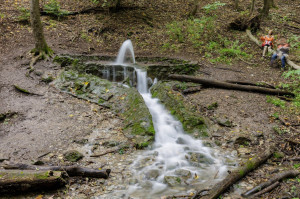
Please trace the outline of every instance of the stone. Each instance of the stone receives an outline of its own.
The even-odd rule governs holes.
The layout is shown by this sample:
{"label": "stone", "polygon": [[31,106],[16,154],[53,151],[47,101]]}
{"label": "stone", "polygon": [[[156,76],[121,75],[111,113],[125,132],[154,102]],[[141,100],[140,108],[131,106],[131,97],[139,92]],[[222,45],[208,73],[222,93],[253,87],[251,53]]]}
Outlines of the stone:
{"label": "stone", "polygon": [[177,169],[176,171],[175,169],[175,174],[184,178],[187,179],[191,177],[191,172],[189,170],[181,169]]}
{"label": "stone", "polygon": [[182,180],[181,179],[180,177],[174,176],[165,176],[164,179],[167,184],[172,187],[175,186],[176,186],[180,185]]}
{"label": "stone", "polygon": [[213,164],[214,162],[214,160],[210,158],[209,157],[202,153],[190,152],[189,155],[190,155],[189,160],[192,162],[200,163],[209,164]]}
{"label": "stone", "polygon": [[146,174],[146,178],[150,180],[154,180],[160,175],[160,171],[157,169],[151,169],[153,170],[149,170]]}
{"label": "stone", "polygon": [[64,155],[64,159],[66,159],[68,161],[72,162],[76,162],[83,158],[84,157],[83,154],[82,154],[79,152],[75,150],[70,150],[72,151],[67,151]]}
{"label": "stone", "polygon": [[233,127],[233,125],[231,121],[225,118],[218,118],[217,121],[218,124],[222,126],[229,127]]}
{"label": "stone", "polygon": [[251,139],[249,137],[243,136],[237,136],[233,138],[234,140],[234,144],[247,146],[251,143]]}

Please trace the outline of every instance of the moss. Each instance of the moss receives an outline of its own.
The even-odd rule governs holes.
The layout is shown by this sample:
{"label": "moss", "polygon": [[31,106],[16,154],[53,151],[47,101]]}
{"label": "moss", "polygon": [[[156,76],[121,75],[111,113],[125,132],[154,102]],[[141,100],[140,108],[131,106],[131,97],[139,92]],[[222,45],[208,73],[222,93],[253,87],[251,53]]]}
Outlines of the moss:
{"label": "moss", "polygon": [[177,82],[160,82],[153,86],[151,90],[153,98],[154,97],[155,97],[159,98],[162,103],[163,103],[173,116],[181,122],[185,131],[189,133],[195,133],[195,135],[204,136],[208,136],[207,126],[204,117],[195,111],[194,108],[184,103],[184,99],[182,95],[179,93],[173,90],[174,85],[179,85],[179,83]]}
{"label": "moss", "polygon": [[218,107],[218,103],[216,102],[215,102],[211,104],[206,108],[209,110],[213,110],[217,108]]}
{"label": "moss", "polygon": [[248,170],[252,170],[254,167],[255,166],[253,161],[249,160],[248,160],[246,164],[246,166]]}
{"label": "moss", "polygon": [[69,151],[64,154],[64,158],[68,161],[72,162],[76,162],[78,161],[84,157],[83,154],[82,154],[75,150],[70,150],[72,151]]}
{"label": "moss", "polygon": [[66,56],[55,56],[55,59],[54,57],[53,62],[59,63],[61,66],[62,67],[68,66],[73,64],[75,61],[73,58]]}
{"label": "moss", "polygon": [[17,85],[14,85],[15,88],[19,91],[26,94],[32,94],[27,90],[22,88]]}
{"label": "moss", "polygon": [[34,174],[34,177],[38,179],[46,179],[50,176],[48,170],[47,172],[36,174]]}
{"label": "moss", "polygon": [[279,159],[284,157],[284,154],[281,152],[276,152],[272,155],[277,159]]}

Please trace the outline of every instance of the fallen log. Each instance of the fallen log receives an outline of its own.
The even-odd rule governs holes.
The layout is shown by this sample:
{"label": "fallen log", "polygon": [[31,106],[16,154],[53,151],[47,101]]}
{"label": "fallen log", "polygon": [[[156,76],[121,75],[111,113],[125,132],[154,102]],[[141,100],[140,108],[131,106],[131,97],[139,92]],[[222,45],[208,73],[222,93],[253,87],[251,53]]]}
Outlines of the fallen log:
{"label": "fallen log", "polygon": [[255,86],[269,88],[275,89],[275,87],[265,82],[256,82],[258,83],[243,81],[236,81],[228,80],[225,82],[235,84],[246,85]]}
{"label": "fallen log", "polygon": [[211,188],[207,195],[203,197],[201,197],[200,193],[197,192],[193,198],[191,199],[200,199],[198,198],[205,199],[215,199],[217,198],[232,185],[241,179],[245,176],[250,172],[254,170],[259,166],[269,159],[273,154],[274,150],[274,147],[270,147],[265,150],[263,149],[258,151],[265,151],[265,152],[253,158],[248,160],[244,165],[231,172],[225,179],[221,181]]}
{"label": "fallen log", "polygon": [[268,187],[273,185],[275,183],[283,179],[293,177],[297,177],[300,173],[299,171],[295,170],[289,170],[291,171],[287,171],[280,173],[272,178],[266,182],[262,183],[261,184],[246,192],[241,195],[244,197],[249,197],[258,192],[263,190],[264,188],[268,188]]}
{"label": "fallen log", "polygon": [[[260,47],[261,47],[261,43],[257,40],[258,39],[254,37],[249,29],[247,29],[246,32],[249,38],[254,42]],[[291,61],[289,58],[286,58],[287,64],[294,68],[294,69],[299,70],[300,68],[300,66]],[[272,55],[275,51],[273,50],[271,50]]]}
{"label": "fallen log", "polygon": [[17,163],[19,164],[9,164],[3,165],[3,168],[8,170],[9,169],[28,170],[37,170],[44,171],[42,170],[61,171],[65,171],[70,177],[75,176],[89,177],[96,178],[102,178],[106,179],[108,178],[111,171],[110,169],[102,170],[86,168],[81,167],[77,166],[43,166],[31,165],[23,164]]}
{"label": "fallen log", "polygon": [[184,75],[178,75],[173,74],[169,75],[169,78],[176,80],[182,81],[189,82],[199,83],[206,86],[220,88],[227,89],[244,91],[260,93],[272,95],[287,95],[294,96],[294,94],[290,92],[281,90],[266,88],[256,87],[258,86],[240,85],[234,84],[221,81],[212,80],[200,78]]}
{"label": "fallen log", "polygon": [[18,194],[23,194],[24,192],[35,191],[50,190],[60,188],[66,184],[66,172],[57,171],[53,172],[54,171],[30,171],[16,170],[6,171],[0,170],[0,195],[5,194],[13,195]]}

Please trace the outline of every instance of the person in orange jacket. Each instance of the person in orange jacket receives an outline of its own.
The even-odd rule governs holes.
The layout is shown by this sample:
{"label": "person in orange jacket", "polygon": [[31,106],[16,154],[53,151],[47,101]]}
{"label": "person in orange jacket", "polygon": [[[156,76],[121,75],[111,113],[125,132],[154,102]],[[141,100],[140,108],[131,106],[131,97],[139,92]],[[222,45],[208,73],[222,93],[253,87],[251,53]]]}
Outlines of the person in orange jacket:
{"label": "person in orange jacket", "polygon": [[262,42],[263,52],[262,56],[265,57],[266,52],[270,52],[273,47],[274,38],[273,33],[273,32],[271,29],[268,33],[268,35],[263,36],[260,38],[263,43]]}

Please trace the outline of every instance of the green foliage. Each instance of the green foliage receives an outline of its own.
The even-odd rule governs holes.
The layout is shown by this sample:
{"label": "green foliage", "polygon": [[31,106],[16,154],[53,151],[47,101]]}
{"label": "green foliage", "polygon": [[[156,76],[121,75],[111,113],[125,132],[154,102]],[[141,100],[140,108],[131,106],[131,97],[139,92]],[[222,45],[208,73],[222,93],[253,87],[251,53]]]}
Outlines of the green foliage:
{"label": "green foliage", "polygon": [[59,18],[69,14],[71,12],[63,10],[62,10],[60,5],[57,0],[50,0],[49,3],[45,4],[44,7],[44,11],[47,13],[57,17],[59,20]]}
{"label": "green foliage", "polygon": [[30,11],[27,9],[23,7],[21,7],[17,9],[21,12],[21,15],[18,16],[18,20],[22,22],[29,22],[30,20]]}
{"label": "green foliage", "polygon": [[293,165],[295,169],[296,169],[300,168],[300,163],[296,164]]}
{"label": "green foliage", "polygon": [[167,33],[170,39],[170,42],[164,44],[162,47],[164,51],[168,49],[175,51],[179,51],[181,46],[186,45],[190,45],[199,50],[200,53],[204,52],[206,58],[218,57],[214,59],[210,59],[211,63],[221,62],[229,64],[231,63],[233,59],[240,57],[251,58],[251,56],[244,52],[242,49],[245,46],[237,40],[233,41],[219,34],[215,22],[216,16],[204,16],[204,17],[192,19],[191,18],[184,21],[175,21],[171,23],[166,25]]}
{"label": "green foliage", "polygon": [[280,135],[287,133],[289,133],[289,130],[284,127],[281,127],[275,126],[274,125],[273,130]]}
{"label": "green foliage", "polygon": [[0,12],[0,20],[2,20],[5,16],[6,15]]}
{"label": "green foliage", "polygon": [[285,101],[283,101],[276,97],[267,96],[266,99],[267,97],[267,102],[272,104],[278,107],[285,108]]}
{"label": "green foliage", "polygon": [[295,94],[295,99],[294,97],[292,105],[296,107],[298,110],[300,107],[300,69],[296,70],[293,70],[284,72],[283,75],[284,78],[290,80],[289,83],[283,84],[281,84],[282,87],[287,89]]}
{"label": "green foliage", "polygon": [[219,1],[217,1],[211,4],[208,4],[203,7],[202,8],[207,12],[205,13],[209,13],[214,10],[218,9],[218,8],[223,6],[227,4],[226,3],[222,3]]}

